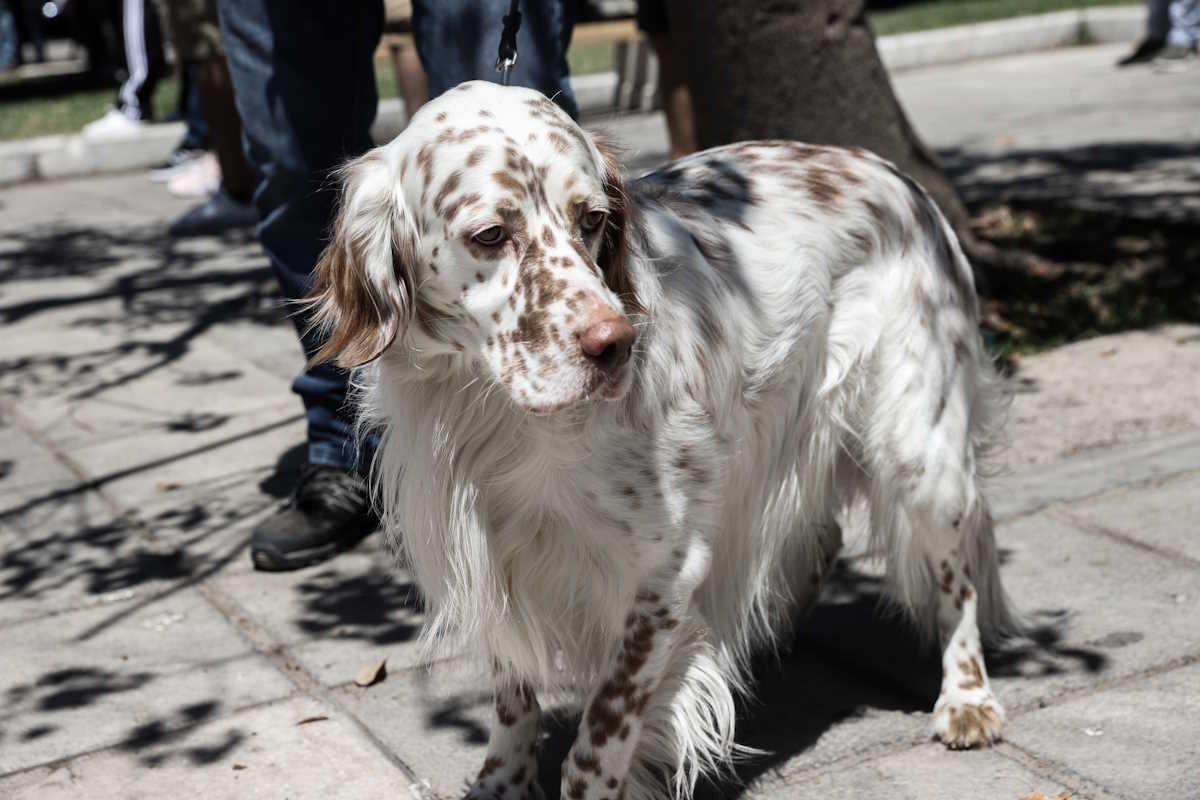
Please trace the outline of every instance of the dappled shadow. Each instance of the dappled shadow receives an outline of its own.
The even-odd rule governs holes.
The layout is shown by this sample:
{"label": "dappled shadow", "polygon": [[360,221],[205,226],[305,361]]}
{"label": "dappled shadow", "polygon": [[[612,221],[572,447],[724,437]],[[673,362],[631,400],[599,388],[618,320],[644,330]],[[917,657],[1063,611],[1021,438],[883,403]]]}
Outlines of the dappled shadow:
{"label": "dappled shadow", "polygon": [[192,766],[205,766],[222,760],[247,738],[240,729],[230,728],[214,742],[204,745],[188,743],[194,734],[194,727],[215,718],[222,704],[218,701],[210,700],[185,705],[168,715],[150,720],[135,727],[118,746],[121,750],[137,754],[139,763],[147,767],[157,767],[173,759],[182,759]]}
{"label": "dappled shadow", "polygon": [[1144,143],[1102,144],[1076,148],[984,154],[954,150],[943,152],[947,168],[972,210],[975,235],[1003,251],[1032,253],[1033,263],[1021,270],[990,270],[987,274],[988,291],[982,301],[984,323],[995,335],[1000,349],[1035,350],[1087,337],[1172,322],[1200,322],[1200,144]]}
{"label": "dappled shadow", "polygon": [[[890,722],[892,736],[915,744],[926,737],[928,717],[940,690],[941,664],[936,647],[922,648],[910,625],[883,611],[882,581],[850,559],[840,559],[826,586],[822,598],[777,656],[763,654],[752,666],[752,695],[738,702],[737,743],[763,752],[740,760],[733,779],[703,783],[696,792],[699,800],[726,800],[744,795],[744,787],[810,750],[829,730],[862,717],[920,712],[919,718]],[[1064,673],[1096,674],[1107,668],[1108,658],[1098,649],[1137,640],[1132,634],[1115,635],[1112,643],[1067,644],[1062,635],[1062,612],[1048,609],[1032,615],[1039,621],[1024,639],[989,650],[986,660],[993,678],[1018,675],[1032,677]],[[462,745],[481,746],[487,741],[484,725],[490,717],[491,694],[473,690],[431,700],[425,715],[427,726],[457,730]],[[550,707],[546,713],[538,780],[549,800],[559,797],[560,766],[572,746],[581,717],[574,707]]]}
{"label": "dappled shadow", "polygon": [[104,701],[111,696],[140,689],[158,677],[154,673],[143,670],[120,672],[94,666],[78,665],[60,667],[27,681],[13,683],[5,688],[0,713],[0,741],[14,739],[23,742],[32,742],[52,735],[61,729],[55,722],[53,715],[87,707]]}
{"label": "dappled shadow", "polygon": [[304,580],[296,589],[303,602],[302,611],[293,623],[298,629],[311,636],[329,636],[364,640],[376,645],[388,645],[412,640],[419,634],[424,609],[420,596],[414,584],[399,579],[389,571],[386,563],[368,573],[348,577],[337,571],[336,565],[320,571]]}
{"label": "dappled shadow", "polygon": [[1146,142],[1103,143],[1069,148],[1005,151],[997,154],[951,149],[939,151],[944,167],[969,206],[1003,203],[1057,207],[1166,224],[1200,224],[1200,143]]}
{"label": "dappled shadow", "polygon": [[[182,360],[196,339],[221,322],[236,320],[266,325],[287,324],[275,281],[258,246],[247,233],[218,239],[172,240],[159,225],[101,228],[49,225],[0,232],[0,245],[5,255],[0,271],[0,324],[10,325],[19,335],[22,324],[53,313],[55,327],[96,332],[96,345],[4,359],[0,365],[0,396],[15,398],[62,391],[74,399],[92,397],[114,387],[122,386]],[[183,385],[205,385],[236,377],[236,367],[222,373],[181,375]]]}
{"label": "dappled shadow", "polygon": [[[4,690],[0,724],[0,741],[10,740],[18,745],[33,743],[55,749],[60,746],[53,743],[42,745],[39,741],[50,737],[77,735],[76,727],[82,718],[77,713],[92,706],[128,705],[128,700],[113,699],[118,696],[143,689],[161,676],[143,669],[118,670],[80,665],[56,668],[28,682],[14,683]],[[219,719],[223,704],[218,698],[182,704],[174,710],[155,716],[143,713],[134,718],[143,720],[120,736],[116,749],[135,755],[140,766],[156,767],[172,760],[181,760],[191,766],[204,766],[226,759],[248,736],[236,727],[197,736],[196,726]]]}
{"label": "dappled shadow", "polygon": [[42,613],[79,606],[110,606],[113,610],[76,637],[84,641],[134,613],[208,577],[244,553],[251,523],[278,502],[274,497],[256,491],[252,474],[235,474],[181,491],[168,488],[151,508],[114,517],[108,515],[87,484],[58,491],[54,502],[34,500],[12,509],[0,510],[0,522],[4,523],[4,548],[0,558],[0,603],[21,603]]}

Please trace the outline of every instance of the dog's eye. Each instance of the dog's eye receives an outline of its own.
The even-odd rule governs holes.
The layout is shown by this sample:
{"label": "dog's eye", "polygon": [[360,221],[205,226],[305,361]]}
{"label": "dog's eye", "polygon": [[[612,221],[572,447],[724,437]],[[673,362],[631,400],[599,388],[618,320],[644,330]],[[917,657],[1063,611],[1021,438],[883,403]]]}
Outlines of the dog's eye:
{"label": "dog's eye", "polygon": [[505,232],[503,227],[499,226],[492,226],[476,234],[473,239],[480,244],[487,246],[494,246],[499,244],[505,239]]}
{"label": "dog's eye", "polygon": [[583,216],[581,222],[581,226],[584,231],[589,233],[598,229],[603,223],[607,215],[606,211],[600,210],[592,210]]}

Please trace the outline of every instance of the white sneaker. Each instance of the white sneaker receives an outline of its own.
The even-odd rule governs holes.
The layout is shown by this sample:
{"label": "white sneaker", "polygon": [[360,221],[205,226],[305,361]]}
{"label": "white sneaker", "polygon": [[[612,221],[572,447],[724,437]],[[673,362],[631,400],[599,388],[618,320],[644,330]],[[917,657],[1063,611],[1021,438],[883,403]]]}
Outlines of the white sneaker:
{"label": "white sneaker", "polygon": [[215,156],[210,152],[185,164],[166,183],[167,190],[173,195],[181,197],[207,197],[220,189],[221,175],[219,164]]}
{"label": "white sneaker", "polygon": [[165,183],[177,175],[186,167],[197,159],[202,157],[207,151],[196,149],[175,149],[162,164],[152,168],[148,171],[149,180],[156,183]]}
{"label": "white sneaker", "polygon": [[95,139],[109,139],[128,138],[134,136],[147,127],[148,123],[138,119],[131,118],[116,108],[112,108],[101,118],[83,126],[81,133],[84,138]]}

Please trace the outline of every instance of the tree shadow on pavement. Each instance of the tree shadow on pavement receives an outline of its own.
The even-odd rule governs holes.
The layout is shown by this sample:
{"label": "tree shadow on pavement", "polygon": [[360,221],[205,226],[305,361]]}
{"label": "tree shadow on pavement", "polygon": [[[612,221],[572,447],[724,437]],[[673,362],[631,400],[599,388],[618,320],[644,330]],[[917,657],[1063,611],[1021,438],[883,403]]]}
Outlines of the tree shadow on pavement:
{"label": "tree shadow on pavement", "polygon": [[293,621],[296,627],[309,636],[357,639],[381,646],[411,641],[419,635],[424,607],[416,586],[410,581],[403,581],[389,570],[390,563],[384,563],[364,574],[347,576],[333,569],[322,570],[307,578],[295,588],[303,602],[301,614]]}
{"label": "tree shadow on pavement", "polygon": [[[6,257],[0,269],[0,287],[17,285],[0,291],[0,324],[16,326],[54,313],[57,328],[95,331],[97,347],[6,358],[0,362],[0,396],[15,399],[35,394],[68,392],[72,400],[92,397],[180,362],[197,339],[222,322],[235,321],[274,326],[285,321],[274,278],[255,242],[243,234],[218,239],[173,241],[158,226],[104,229],[55,225],[1,233]],[[235,363],[225,374],[180,375],[180,383],[199,386],[237,376]]]}
{"label": "tree shadow on pavement", "polygon": [[1027,269],[988,271],[986,295],[981,298],[984,324],[995,335],[1000,350],[1034,351],[1084,338],[1171,322],[1200,323],[1200,146],[1151,142],[1103,144],[1058,150],[1011,151],[991,156],[951,149],[942,153],[948,171],[972,210],[975,235],[1002,251],[1020,251],[1034,255]]}
{"label": "tree shadow on pavement", "polygon": [[[717,800],[742,797],[746,786],[814,747],[823,736],[837,726],[886,713],[920,716],[887,724],[895,743],[918,743],[926,738],[929,715],[940,689],[941,663],[936,647],[923,648],[909,624],[885,612],[880,577],[858,568],[852,559],[840,559],[818,603],[777,656],[763,655],[753,664],[752,696],[738,702],[737,743],[763,752],[741,759],[731,780],[702,782],[695,796],[700,800]],[[1045,610],[1033,615],[1040,621],[1029,632],[1028,638],[988,651],[987,660],[992,677],[1043,675],[1066,672],[1099,673],[1107,667],[1108,658],[1096,650],[1065,643],[1057,610]],[[443,698],[426,710],[426,724],[432,728],[458,728],[464,744],[483,745],[488,733],[479,721],[489,718],[490,694],[473,690]],[[559,797],[560,768],[576,736],[581,714],[574,706],[549,709],[545,721],[546,732],[539,761],[539,781],[548,800]]]}
{"label": "tree shadow on pavement", "polygon": [[[10,741],[14,747],[36,742],[35,747],[55,747],[42,741],[50,737],[75,735],[81,710],[96,704],[121,703],[120,695],[142,689],[157,679],[160,674],[144,669],[116,671],[94,666],[59,667],[27,682],[10,684],[4,691],[4,711],[0,713],[0,741]],[[196,726],[216,720],[223,708],[218,698],[187,703],[160,715],[139,715],[143,720],[124,733],[116,743],[116,750],[134,754],[142,767],[157,767],[172,759],[182,759],[192,766],[202,766],[222,760],[248,737],[237,727],[229,727],[214,740],[206,732],[203,743],[196,740]]]}

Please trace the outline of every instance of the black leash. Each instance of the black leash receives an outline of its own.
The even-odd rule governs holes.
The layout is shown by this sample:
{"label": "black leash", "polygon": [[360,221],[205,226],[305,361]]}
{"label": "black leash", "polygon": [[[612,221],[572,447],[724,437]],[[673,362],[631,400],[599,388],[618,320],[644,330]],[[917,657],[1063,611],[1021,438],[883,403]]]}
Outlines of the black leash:
{"label": "black leash", "polygon": [[503,26],[496,64],[496,70],[501,73],[501,83],[506,86],[510,84],[511,73],[517,61],[517,46],[516,39],[521,23],[521,15],[519,9],[519,0],[511,0],[509,13],[503,17]]}

